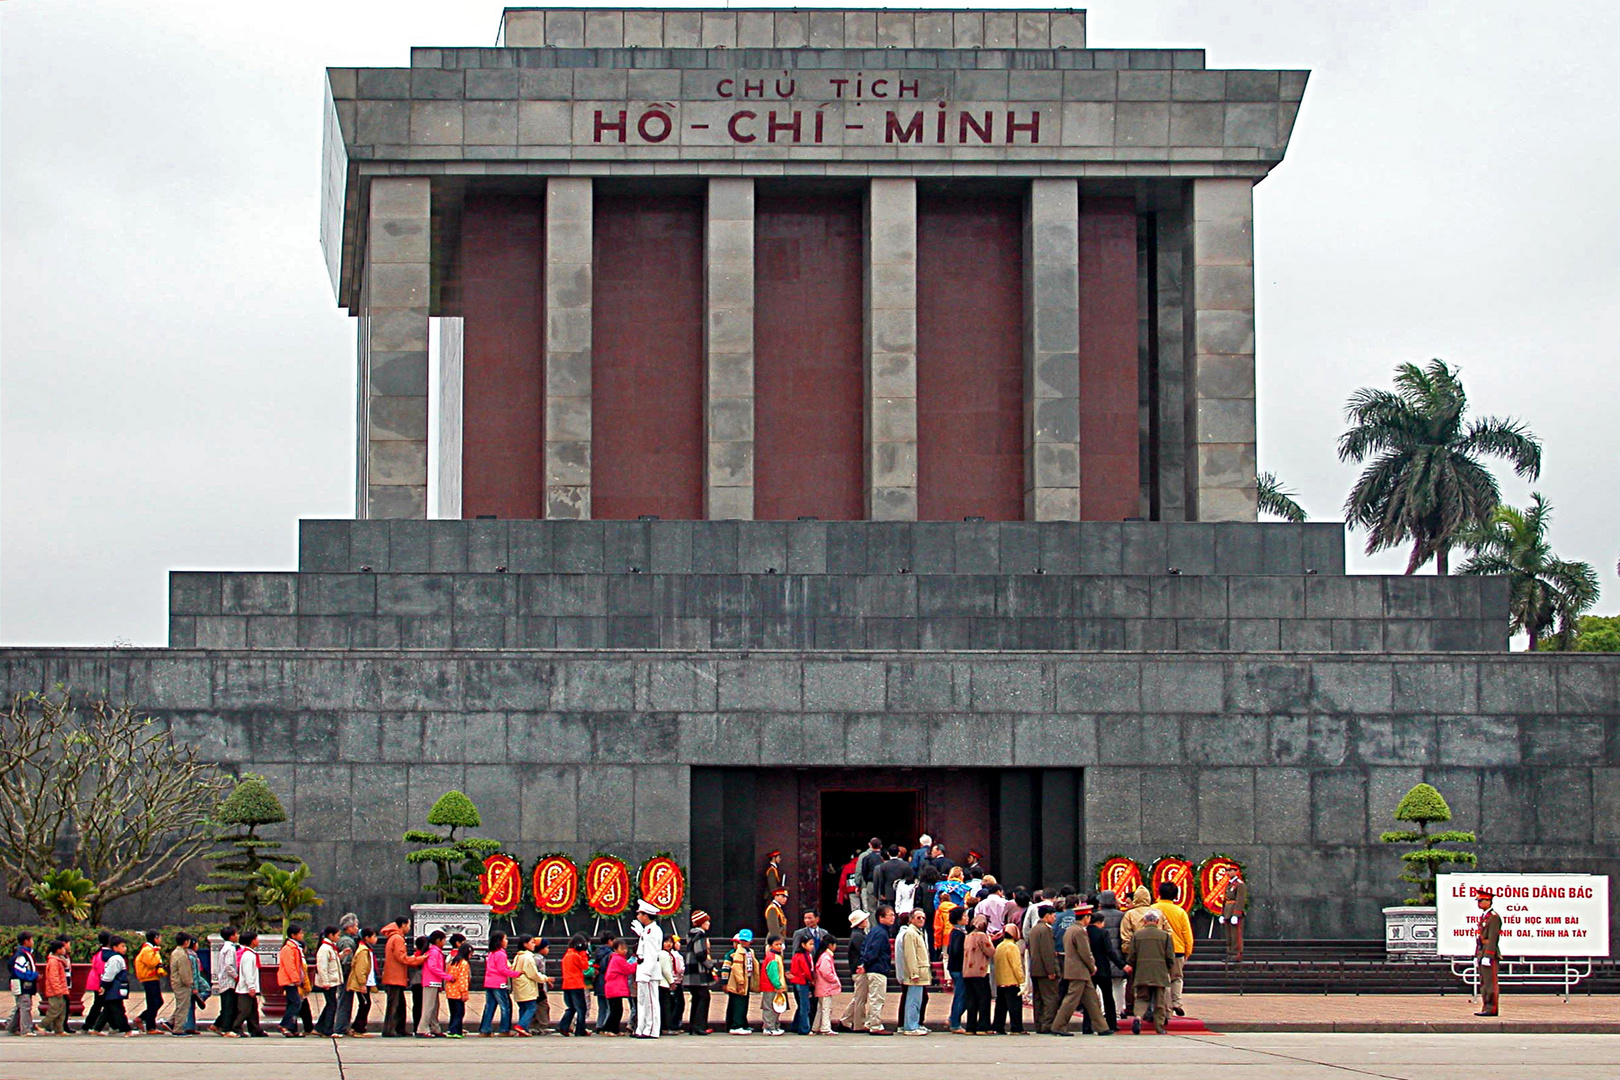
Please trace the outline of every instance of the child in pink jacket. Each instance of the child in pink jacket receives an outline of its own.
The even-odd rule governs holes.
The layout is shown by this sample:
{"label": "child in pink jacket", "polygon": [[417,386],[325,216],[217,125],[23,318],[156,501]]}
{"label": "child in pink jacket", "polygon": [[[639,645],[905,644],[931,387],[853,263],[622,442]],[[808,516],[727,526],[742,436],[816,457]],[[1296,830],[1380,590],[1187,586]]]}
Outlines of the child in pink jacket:
{"label": "child in pink jacket", "polygon": [[813,971],[812,993],[816,1001],[816,1008],[812,1034],[829,1035],[835,1034],[831,1027],[833,1001],[842,987],[836,970],[834,958],[835,942],[829,937],[822,939],[824,943],[814,962]]}
{"label": "child in pink jacket", "polygon": [[508,982],[516,973],[509,963],[505,949],[506,935],[499,932],[492,932],[486,957],[486,971],[483,984],[485,995],[485,1006],[479,1031],[480,1036],[489,1037],[494,1033],[493,1028],[496,1009],[500,1009],[499,1035],[512,1035],[512,1004]]}
{"label": "child in pink jacket", "polygon": [[608,1018],[601,1034],[620,1036],[625,1000],[630,997],[630,987],[635,978],[636,963],[628,957],[629,944],[627,940],[621,939],[616,942],[604,976],[604,991],[608,1006]]}

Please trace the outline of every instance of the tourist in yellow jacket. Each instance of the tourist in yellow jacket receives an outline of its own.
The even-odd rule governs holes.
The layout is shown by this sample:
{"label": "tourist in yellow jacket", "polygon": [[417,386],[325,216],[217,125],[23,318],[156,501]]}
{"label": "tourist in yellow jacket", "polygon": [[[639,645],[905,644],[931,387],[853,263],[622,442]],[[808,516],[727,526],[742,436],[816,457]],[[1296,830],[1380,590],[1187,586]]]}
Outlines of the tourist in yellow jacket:
{"label": "tourist in yellow jacket", "polygon": [[133,973],[145,992],[145,1007],[139,1017],[141,1029],[147,1033],[154,1033],[159,1030],[158,1015],[163,1005],[162,982],[167,975],[161,951],[161,934],[156,930],[145,933],[145,943],[134,958]]}
{"label": "tourist in yellow jacket", "polygon": [[1178,1016],[1185,1016],[1182,999],[1185,965],[1193,950],[1194,938],[1188,914],[1178,903],[1179,887],[1172,882],[1165,881],[1159,884],[1159,901],[1152,906],[1161,913],[1164,926],[1173,939],[1176,956],[1175,969],[1171,974],[1170,997],[1171,1010]]}
{"label": "tourist in yellow jacket", "polygon": [[992,1030],[999,1034],[1025,1034],[1022,1018],[1023,1006],[1021,993],[1025,977],[1024,959],[1019,944],[1021,933],[1018,924],[1008,923],[995,950],[992,965],[992,980],[995,996],[995,1010]]}

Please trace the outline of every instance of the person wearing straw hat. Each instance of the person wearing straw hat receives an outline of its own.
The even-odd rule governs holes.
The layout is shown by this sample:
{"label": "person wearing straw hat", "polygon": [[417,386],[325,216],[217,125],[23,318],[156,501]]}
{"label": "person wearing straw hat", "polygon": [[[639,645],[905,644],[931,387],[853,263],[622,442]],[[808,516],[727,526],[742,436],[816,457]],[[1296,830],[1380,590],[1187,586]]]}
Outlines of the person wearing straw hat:
{"label": "person wearing straw hat", "polygon": [[865,910],[855,910],[849,915],[850,933],[848,953],[854,990],[850,1000],[834,1027],[840,1030],[853,1031],[864,1023],[867,1001],[867,986],[863,978],[864,968],[861,964],[861,955],[870,915]]}
{"label": "person wearing straw hat", "polygon": [[655,905],[644,899],[638,901],[633,929],[638,938],[635,973],[637,1010],[635,1038],[659,1038],[661,1026],[661,1011],[659,995],[661,957],[664,935],[656,920],[659,910]]}

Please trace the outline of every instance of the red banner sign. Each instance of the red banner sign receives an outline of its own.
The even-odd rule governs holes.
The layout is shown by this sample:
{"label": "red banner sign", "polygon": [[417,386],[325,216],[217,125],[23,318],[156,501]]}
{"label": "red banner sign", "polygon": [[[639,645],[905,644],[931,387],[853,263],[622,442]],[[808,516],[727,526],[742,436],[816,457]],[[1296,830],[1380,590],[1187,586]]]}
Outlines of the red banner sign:
{"label": "red banner sign", "polygon": [[1198,869],[1198,892],[1204,908],[1216,917],[1224,914],[1225,893],[1227,884],[1231,878],[1241,876],[1241,869],[1235,861],[1226,856],[1214,855],[1205,860]]}
{"label": "red banner sign", "polygon": [[579,870],[572,860],[562,855],[553,855],[541,859],[536,864],[532,873],[531,892],[535,906],[542,914],[549,916],[561,916],[573,910],[579,899]]}
{"label": "red banner sign", "polygon": [[610,856],[599,856],[591,861],[587,868],[585,877],[586,901],[591,910],[604,917],[618,917],[629,907],[631,895],[631,884],[628,866],[623,860]]}
{"label": "red banner sign", "polygon": [[1190,914],[1195,906],[1196,898],[1194,886],[1195,870],[1193,864],[1185,859],[1167,856],[1160,859],[1154,864],[1151,873],[1150,889],[1156,901],[1159,896],[1160,885],[1167,881],[1176,884],[1178,891],[1177,904]]}
{"label": "red banner sign", "polygon": [[502,853],[489,855],[484,861],[484,869],[479,878],[480,901],[491,907],[493,914],[505,915],[515,911],[521,901],[522,889],[521,867],[512,856]]}
{"label": "red banner sign", "polygon": [[1114,856],[1103,862],[1099,868],[1098,883],[1099,890],[1112,890],[1122,903],[1130,898],[1136,888],[1143,884],[1141,868],[1134,860],[1123,856]]}
{"label": "red banner sign", "polygon": [[660,856],[649,860],[642,866],[639,876],[639,885],[642,898],[657,907],[659,915],[668,917],[679,911],[684,899],[684,875],[678,864],[671,858]]}

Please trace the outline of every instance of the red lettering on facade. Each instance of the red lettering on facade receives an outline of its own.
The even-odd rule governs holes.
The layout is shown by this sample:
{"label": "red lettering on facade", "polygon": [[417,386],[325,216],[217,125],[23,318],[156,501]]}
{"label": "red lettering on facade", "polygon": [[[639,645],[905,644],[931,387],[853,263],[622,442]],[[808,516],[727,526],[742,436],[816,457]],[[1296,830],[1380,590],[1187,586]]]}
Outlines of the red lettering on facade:
{"label": "red lettering on facade", "polygon": [[726,78],[721,80],[717,83],[716,90],[719,97],[723,99],[729,99],[734,96],[731,89],[734,85],[734,80],[730,78]]}
{"label": "red lettering on facade", "polygon": [[602,135],[604,131],[616,131],[618,136],[618,143],[624,143],[626,136],[626,111],[622,110],[617,113],[618,118],[617,122],[604,121],[602,110],[597,110],[595,114],[593,142],[602,143]]}
{"label": "red lettering on facade", "polygon": [[641,138],[650,143],[659,143],[668,138],[671,133],[673,125],[670,117],[665,111],[654,109],[642,115],[638,121],[637,128]]}
{"label": "red lettering on facade", "polygon": [[818,111],[814,114],[815,118],[813,142],[819,144],[823,142],[825,113]]}
{"label": "red lettering on facade", "polygon": [[894,111],[890,111],[886,114],[885,143],[907,143],[914,142],[921,143],[923,134],[923,115],[921,111],[915,111],[906,125],[902,127]]}
{"label": "red lettering on facade", "polygon": [[767,120],[767,134],[768,142],[775,143],[779,132],[791,132],[793,143],[798,144],[801,140],[801,114],[798,110],[792,112],[792,120],[788,122],[781,122],[777,120],[778,113],[773,110],[768,113]]}
{"label": "red lettering on facade", "polygon": [[919,85],[917,80],[906,81],[901,79],[898,85],[898,97],[903,99],[908,96],[916,99],[919,95]]}
{"label": "red lettering on facade", "polygon": [[784,80],[778,79],[775,84],[775,89],[779,98],[788,99],[792,97],[796,88],[796,80],[787,79],[785,89],[783,85]]}
{"label": "red lettering on facade", "polygon": [[744,80],[743,85],[743,97],[763,97],[764,93],[764,80]]}
{"label": "red lettering on facade", "polygon": [[939,110],[936,116],[936,129],[935,140],[936,144],[944,145],[946,139],[946,132],[947,114],[945,110],[945,105],[941,101]]}
{"label": "red lettering on facade", "polygon": [[757,118],[757,113],[747,110],[742,110],[733,114],[728,121],[727,128],[729,134],[734,141],[741,143],[750,143],[756,140],[757,136],[753,134],[745,134],[738,129],[738,124],[740,120]]}
{"label": "red lettering on facade", "polygon": [[1016,121],[1016,112],[1010,110],[1007,115],[1007,128],[1006,141],[1009,145],[1014,143],[1016,134],[1021,131],[1029,134],[1031,144],[1040,144],[1040,114],[1038,110],[1032,112],[1030,121],[1026,123],[1020,123]]}
{"label": "red lettering on facade", "polygon": [[871,85],[870,90],[871,96],[875,98],[885,98],[889,95],[886,90],[889,80],[885,79],[875,79]]}
{"label": "red lettering on facade", "polygon": [[830,78],[829,83],[834,89],[835,97],[840,98],[844,96],[844,88],[849,81],[847,78]]}
{"label": "red lettering on facade", "polygon": [[963,111],[960,115],[958,142],[964,145],[968,140],[968,135],[970,128],[982,144],[987,144],[993,141],[993,114],[988,110],[984,112],[982,126],[972,113]]}

